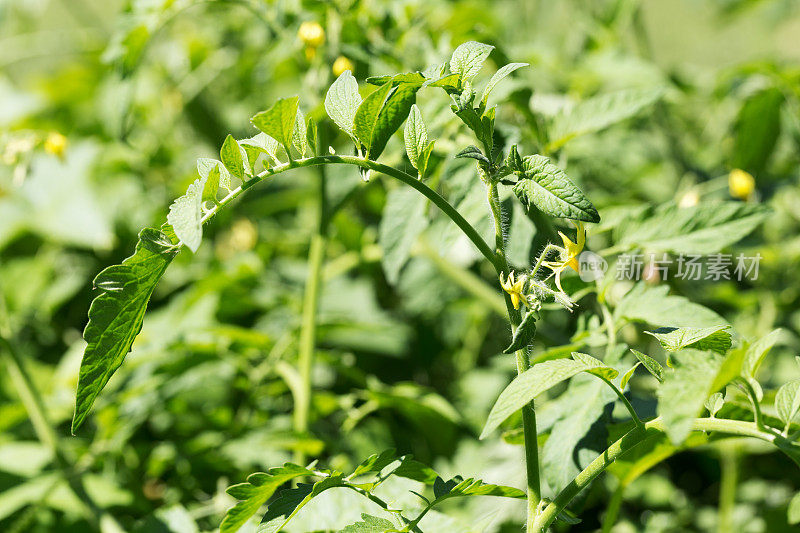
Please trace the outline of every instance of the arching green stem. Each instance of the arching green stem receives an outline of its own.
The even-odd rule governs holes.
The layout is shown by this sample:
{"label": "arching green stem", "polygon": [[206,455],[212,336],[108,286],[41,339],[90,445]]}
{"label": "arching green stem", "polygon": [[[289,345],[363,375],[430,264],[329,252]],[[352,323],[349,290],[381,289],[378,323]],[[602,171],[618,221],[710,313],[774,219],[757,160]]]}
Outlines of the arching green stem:
{"label": "arching green stem", "polygon": [[389,166],[355,156],[335,155],[324,155],[295,160],[290,162],[275,166],[260,173],[233,190],[216,205],[209,210],[202,218],[203,223],[215,215],[218,211],[237,198],[248,189],[270,177],[292,169],[327,164],[346,164],[372,170],[379,173],[385,174],[410,186],[425,196],[456,224],[473,243],[478,249],[493,265],[497,266],[494,252],[477,231],[446,199],[413,176],[404,172]]}

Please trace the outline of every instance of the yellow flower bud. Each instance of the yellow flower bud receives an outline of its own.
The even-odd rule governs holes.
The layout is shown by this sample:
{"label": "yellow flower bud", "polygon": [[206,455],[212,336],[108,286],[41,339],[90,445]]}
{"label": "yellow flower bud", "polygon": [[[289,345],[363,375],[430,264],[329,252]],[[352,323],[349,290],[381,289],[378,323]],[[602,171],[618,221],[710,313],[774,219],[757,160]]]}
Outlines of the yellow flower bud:
{"label": "yellow flower bud", "polygon": [[322,45],[325,40],[325,31],[319,23],[312,21],[306,21],[301,24],[297,34],[299,38],[307,47],[316,48]]}
{"label": "yellow flower bud", "polygon": [[730,172],[728,181],[730,194],[734,197],[739,199],[746,200],[752,196],[755,188],[755,181],[753,176],[749,173],[740,169],[735,169]]}
{"label": "yellow flower bud", "polygon": [[45,151],[62,158],[67,145],[67,140],[65,136],[57,132],[50,132],[45,140],[44,147]]}
{"label": "yellow flower bud", "polygon": [[354,65],[351,60],[344,56],[339,56],[335,61],[332,67],[332,71],[334,75],[338,77],[340,75],[347,70],[354,71]]}

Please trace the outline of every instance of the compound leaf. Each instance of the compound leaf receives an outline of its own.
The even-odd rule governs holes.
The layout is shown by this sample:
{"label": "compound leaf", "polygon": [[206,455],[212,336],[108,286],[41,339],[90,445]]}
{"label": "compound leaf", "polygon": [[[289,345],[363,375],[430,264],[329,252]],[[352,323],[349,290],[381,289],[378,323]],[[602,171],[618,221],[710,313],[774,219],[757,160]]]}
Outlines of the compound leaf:
{"label": "compound leaf", "polygon": [[87,343],[81,364],[76,395],[76,404],[72,427],[73,433],[80,427],[100,392],[114,373],[121,365],[141,329],[147,304],[157,283],[180,248],[169,235],[157,229],[147,228],[140,232],[139,239],[134,254],[118,265],[110,266],[98,274],[93,284],[103,292],[93,300],[89,310],[89,320],[83,335]]}
{"label": "compound leaf", "polygon": [[529,207],[533,205],[548,215],[589,222],[599,222],[600,217],[596,209],[584,194],[574,185],[560,168],[550,162],[547,157],[539,155],[523,157],[522,164],[522,170],[517,173],[520,179],[513,187],[513,191],[523,204]]}

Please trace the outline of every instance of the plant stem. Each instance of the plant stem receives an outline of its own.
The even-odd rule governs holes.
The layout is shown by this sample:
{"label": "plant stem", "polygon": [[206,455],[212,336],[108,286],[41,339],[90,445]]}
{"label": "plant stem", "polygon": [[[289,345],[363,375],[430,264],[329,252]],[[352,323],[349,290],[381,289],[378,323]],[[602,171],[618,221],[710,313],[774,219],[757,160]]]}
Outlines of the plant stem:
{"label": "plant stem", "polygon": [[720,448],[720,462],[721,472],[719,502],[717,532],[722,533],[733,531],[733,521],[732,516],[735,503],[737,484],[737,472],[738,466],[737,451],[735,443],[721,443]]}
{"label": "plant stem", "polygon": [[[661,419],[657,418],[646,423],[643,429],[636,427],[610,446],[591,463],[545,507],[543,511],[538,515],[534,524],[528,531],[533,532],[544,532],[557,516],[568,504],[576,496],[619,457],[650,438],[657,438],[665,435],[665,428]],[[769,432],[760,430],[754,422],[712,418],[703,418],[694,420],[693,431],[717,432],[735,436],[757,438],[778,445],[786,443],[777,442],[781,437]]]}
{"label": "plant stem", "polygon": [[[304,296],[298,358],[298,372],[300,379],[300,390],[295,398],[294,419],[294,430],[301,434],[308,431],[312,389],[312,372],[314,356],[316,345],[316,322],[321,282],[321,275],[327,242],[326,238],[328,219],[326,193],[326,181],[324,167],[320,167],[318,201],[318,223],[316,232],[312,237],[310,244],[307,279]],[[295,460],[297,464],[304,464],[306,459],[303,451],[295,450]]]}
{"label": "plant stem", "polygon": [[496,267],[495,254],[491,247],[486,243],[477,231],[448,201],[435,191],[420,181],[416,177],[389,166],[356,156],[334,155],[324,155],[300,159],[279,165],[263,171],[232,191],[202,217],[201,222],[205,222],[251,187],[271,176],[293,169],[328,164],[347,164],[371,170],[388,175],[410,186],[425,196],[456,224],[473,243],[481,253]]}
{"label": "plant stem", "polygon": [[[537,432],[534,404],[531,402],[522,408],[523,431],[526,461],[526,473],[528,498],[527,505],[527,518],[526,523],[529,531],[531,527],[535,522],[539,509],[541,498]],[[503,231],[503,215],[496,183],[487,183],[487,190],[488,200],[495,227],[495,258],[494,263],[498,276],[505,277],[510,273],[505,251],[505,237]],[[519,310],[515,309],[508,294],[504,292],[506,306],[513,333],[521,322],[521,314]],[[530,368],[530,358],[526,349],[522,349],[515,352],[517,371],[520,375]]]}

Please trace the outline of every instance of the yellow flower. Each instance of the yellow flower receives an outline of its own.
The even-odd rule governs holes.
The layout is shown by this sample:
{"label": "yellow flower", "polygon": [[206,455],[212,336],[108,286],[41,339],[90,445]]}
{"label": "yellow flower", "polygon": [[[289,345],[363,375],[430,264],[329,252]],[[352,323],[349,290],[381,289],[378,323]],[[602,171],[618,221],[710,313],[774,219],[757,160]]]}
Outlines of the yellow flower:
{"label": "yellow flower", "polygon": [[579,272],[579,266],[577,258],[583,250],[585,242],[585,231],[581,222],[577,221],[573,221],[577,231],[577,242],[572,242],[563,232],[558,232],[562,239],[564,246],[561,258],[565,265],[571,267],[575,272]]}
{"label": "yellow flower", "polygon": [[585,242],[585,230],[581,221],[572,221],[576,228],[577,234],[576,242],[571,241],[565,234],[559,232],[563,242],[563,248],[555,246],[560,252],[560,256],[558,261],[554,261],[544,262],[543,264],[552,270],[555,278],[555,284],[559,291],[564,293],[560,280],[562,273],[568,266],[579,273],[579,264],[577,258],[583,250]]}
{"label": "yellow flower", "polygon": [[45,151],[62,158],[67,145],[67,140],[65,136],[57,132],[50,132],[45,141],[44,146]]}
{"label": "yellow flower", "polygon": [[354,71],[354,66],[351,60],[344,56],[339,56],[335,61],[332,67],[332,71],[334,75],[338,77],[340,75],[347,70]]}
{"label": "yellow flower", "polygon": [[734,169],[730,172],[728,181],[730,194],[735,198],[746,200],[752,196],[755,188],[755,181],[753,176],[749,173],[740,169]]}
{"label": "yellow flower", "polygon": [[519,309],[521,301],[527,304],[528,299],[524,292],[526,281],[527,279],[525,275],[520,276],[519,279],[515,280],[515,276],[512,271],[504,281],[501,274],[500,280],[502,288],[509,294],[514,308]]}
{"label": "yellow flower", "polygon": [[314,21],[306,21],[301,24],[297,34],[301,41],[309,48],[316,48],[322,45],[325,40],[325,32],[321,25]]}

